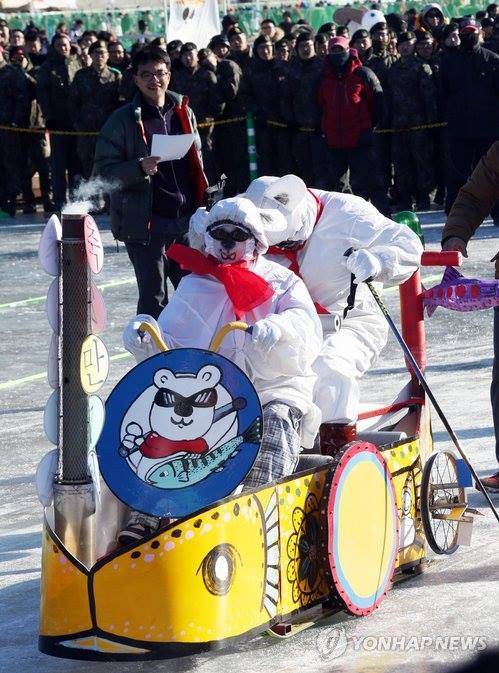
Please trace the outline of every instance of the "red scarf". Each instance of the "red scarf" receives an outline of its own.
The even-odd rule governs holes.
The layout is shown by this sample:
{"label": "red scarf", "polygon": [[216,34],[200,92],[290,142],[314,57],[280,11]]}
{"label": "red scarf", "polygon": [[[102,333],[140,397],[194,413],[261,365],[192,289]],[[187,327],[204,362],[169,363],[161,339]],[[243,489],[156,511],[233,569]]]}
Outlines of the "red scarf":
{"label": "red scarf", "polygon": [[224,264],[217,261],[212,257],[204,255],[199,251],[180,244],[173,243],[166,252],[167,257],[179,263],[182,268],[201,275],[212,275],[224,285],[227,294],[233,305],[236,318],[241,319],[244,314],[265,302],[273,296],[273,290],[266,280],[249,269],[246,261],[242,261],[232,264]]}
{"label": "red scarf", "polygon": [[207,443],[203,438],[199,438],[192,440],[170,440],[163,437],[154,432],[150,432],[147,436],[145,440],[140,447],[140,451],[145,457],[155,459],[166,457],[179,452],[184,452],[201,454],[207,451],[209,447]]}
{"label": "red scarf", "polygon": [[[298,252],[303,249],[307,241],[304,241],[292,249],[287,248],[287,250],[276,245],[269,247],[268,254],[286,257],[290,262],[289,269],[295,273],[300,279],[301,277],[297,256]],[[317,213],[314,227],[318,222],[322,214],[324,208],[323,204],[311,190],[307,190],[317,203]],[[318,314],[327,314],[330,312],[317,302],[314,302],[315,307]]]}

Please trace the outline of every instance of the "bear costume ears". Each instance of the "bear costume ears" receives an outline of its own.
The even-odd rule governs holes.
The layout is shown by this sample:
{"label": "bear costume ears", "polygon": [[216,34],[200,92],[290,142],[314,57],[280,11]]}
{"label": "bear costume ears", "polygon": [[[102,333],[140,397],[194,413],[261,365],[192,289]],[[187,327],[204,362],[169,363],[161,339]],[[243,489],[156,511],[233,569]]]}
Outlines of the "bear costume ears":
{"label": "bear costume ears", "polygon": [[154,375],[154,384],[158,389],[165,388],[174,389],[175,382],[181,379],[195,379],[204,387],[215,387],[219,382],[221,378],[221,373],[218,367],[211,365],[205,365],[196,374],[186,373],[182,373],[176,374],[170,370],[166,369],[159,369]]}

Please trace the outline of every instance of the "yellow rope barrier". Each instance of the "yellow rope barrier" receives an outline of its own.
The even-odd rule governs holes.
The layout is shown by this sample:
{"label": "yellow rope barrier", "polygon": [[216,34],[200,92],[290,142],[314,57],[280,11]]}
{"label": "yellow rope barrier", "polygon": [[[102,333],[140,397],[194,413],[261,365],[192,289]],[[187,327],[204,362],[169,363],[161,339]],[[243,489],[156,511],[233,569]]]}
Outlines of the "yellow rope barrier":
{"label": "yellow rope barrier", "polygon": [[[47,133],[50,135],[75,136],[99,136],[99,131],[73,131],[53,130],[42,128],[27,128],[12,126],[0,125],[0,131],[5,131],[43,135]],[[447,127],[447,122],[436,122],[438,123],[425,124],[409,127],[390,129],[376,128],[372,131],[377,134],[398,133],[439,128]],[[241,116],[228,119],[216,120],[197,124],[197,129],[209,128],[213,126],[218,126],[246,121],[246,116]],[[266,120],[266,125],[278,128],[292,128],[289,124],[272,120]],[[312,133],[316,132],[316,128],[302,127],[297,127],[300,132]]]}
{"label": "yellow rope barrier", "polygon": [[[22,133],[37,134],[43,135],[47,133],[50,135],[75,136],[98,136],[100,132],[98,131],[74,131],[54,130],[43,128],[26,128],[14,126],[0,125],[0,131],[8,131],[16,133],[18,132]],[[208,128],[212,126],[217,126],[245,121],[246,121],[246,116],[241,116],[228,119],[215,120],[208,122],[204,122],[197,124],[197,128]]]}
{"label": "yellow rope barrier", "polygon": [[[409,127],[390,129],[373,129],[374,133],[382,134],[387,133],[398,133],[412,131],[422,130],[445,127],[447,126],[447,122],[437,122],[439,123],[425,124]],[[281,128],[290,128],[290,125],[285,123],[272,120],[266,120],[266,125]],[[304,132],[316,132],[316,129],[313,128],[299,127],[298,130]]]}

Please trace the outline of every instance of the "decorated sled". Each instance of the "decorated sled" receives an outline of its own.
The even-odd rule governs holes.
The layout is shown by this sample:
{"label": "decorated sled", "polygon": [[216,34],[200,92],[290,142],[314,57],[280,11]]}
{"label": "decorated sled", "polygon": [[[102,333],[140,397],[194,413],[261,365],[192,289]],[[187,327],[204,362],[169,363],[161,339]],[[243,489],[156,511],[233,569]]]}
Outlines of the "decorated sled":
{"label": "decorated sled", "polygon": [[[433,454],[429,411],[423,390],[409,370],[409,381],[394,403],[359,415],[359,438],[332,457],[304,452],[293,475],[255,490],[240,489],[259,449],[262,413],[257,394],[243,372],[215,351],[229,329],[248,329],[241,323],[230,324],[216,337],[210,351],[191,349],[168,350],[153,331],[162,352],[135,366],[116,386],[107,400],[105,418],[95,393],[107,374],[105,347],[93,332],[103,327],[103,305],[93,287],[90,271],[98,272],[102,266],[100,237],[92,218],[70,217],[48,225],[39,254],[46,270],[56,276],[59,312],[47,306],[55,334],[49,376],[55,391],[56,425],[47,410],[44,425],[58,447],[42,461],[38,477],[45,507],[43,535],[39,650],[60,657],[110,660],[172,657],[213,649],[266,632],[283,637],[322,615],[343,609],[354,615],[367,615],[377,608],[396,579],[421,570],[427,555],[427,543],[438,553],[453,553],[470,524],[464,489],[467,476],[451,453]],[[401,287],[402,324],[405,338],[422,369],[426,363],[420,277],[418,272]],[[128,508],[163,518],[158,531],[132,545],[118,548],[115,540]],[[440,254],[422,258],[433,264],[456,263],[457,255]],[[55,484],[43,484],[49,462],[57,463]]]}

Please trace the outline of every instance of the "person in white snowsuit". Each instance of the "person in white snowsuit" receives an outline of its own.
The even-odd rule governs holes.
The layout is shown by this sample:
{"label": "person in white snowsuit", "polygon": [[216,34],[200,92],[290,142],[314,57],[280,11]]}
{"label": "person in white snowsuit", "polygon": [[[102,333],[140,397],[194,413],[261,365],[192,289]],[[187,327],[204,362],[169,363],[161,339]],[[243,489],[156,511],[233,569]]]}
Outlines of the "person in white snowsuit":
{"label": "person in white snowsuit", "polygon": [[[312,448],[320,423],[320,413],[313,401],[313,391],[316,378],[312,366],[322,347],[322,329],[312,301],[303,282],[293,272],[262,256],[269,246],[263,227],[270,231],[286,231],[286,219],[276,210],[266,213],[244,198],[236,197],[220,201],[209,211],[201,207],[191,219],[190,234],[191,247],[173,245],[166,254],[193,272],[182,279],[172,298],[160,315],[157,323],[164,340],[170,348],[209,348],[211,341],[221,327],[237,318],[252,326],[252,333],[233,331],[225,337],[219,352],[244,370],[255,387],[263,407],[263,437],[260,451],[253,467],[244,482],[244,488],[254,488],[292,473],[297,463],[301,447]],[[149,316],[139,315],[132,319],[124,330],[123,344],[139,361],[156,353],[155,345],[136,331],[144,319],[154,323]]]}
{"label": "person in white snowsuit", "polygon": [[[332,318],[323,321],[324,340],[321,352],[313,367],[318,376],[314,400],[322,412],[322,423],[320,431],[322,452],[332,454],[341,446],[355,438],[359,403],[359,381],[365,372],[372,367],[387,340],[388,329],[386,321],[363,281],[371,279],[383,284],[398,284],[409,278],[418,268],[423,247],[419,239],[408,227],[396,223],[384,216],[370,203],[359,197],[347,194],[308,189],[301,179],[292,174],[281,178],[264,176],[253,181],[244,196],[261,208],[276,208],[287,217],[288,226],[285,236],[269,232],[272,258],[294,270],[303,280],[320,313],[334,314],[343,319],[339,331],[332,331]],[[353,307],[344,315],[351,289],[352,273],[357,289]],[[350,249],[354,250],[347,258],[344,253]]]}

